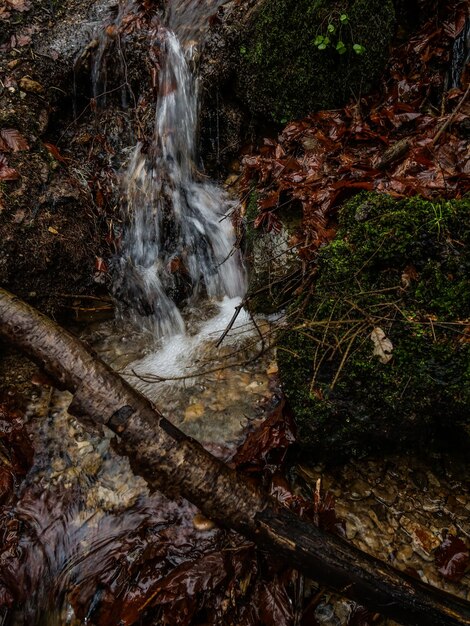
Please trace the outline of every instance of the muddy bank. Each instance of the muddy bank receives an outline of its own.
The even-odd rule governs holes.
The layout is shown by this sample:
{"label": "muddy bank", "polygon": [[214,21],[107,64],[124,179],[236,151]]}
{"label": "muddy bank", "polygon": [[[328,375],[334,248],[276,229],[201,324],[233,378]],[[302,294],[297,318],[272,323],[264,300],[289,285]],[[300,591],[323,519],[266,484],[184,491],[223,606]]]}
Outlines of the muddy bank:
{"label": "muddy bank", "polygon": [[149,61],[148,35],[158,21],[158,6],[154,5],[150,14],[144,12],[140,3],[127,3],[120,14],[115,3],[108,1],[71,0],[56,8],[47,2],[23,3],[21,11],[12,10],[0,17],[5,28],[1,43],[0,76],[3,86],[0,92],[0,130],[3,134],[0,182],[0,283],[42,310],[55,315],[63,313],[65,294],[92,294],[106,291],[108,260],[116,251],[120,230],[119,189],[118,172],[127,159],[126,150],[136,144],[138,134],[145,135],[152,123],[151,102],[141,103],[140,96],[152,90],[151,67],[155,66],[155,57]]}
{"label": "muddy bank", "polygon": [[48,312],[57,312],[58,293],[81,291],[93,289],[93,266],[100,249],[97,239],[97,225],[93,199],[88,183],[92,173],[72,157],[64,147],[53,147],[57,139],[52,137],[58,131],[57,119],[72,102],[73,68],[74,59],[87,33],[88,25],[83,18],[89,14],[91,22],[98,17],[97,8],[92,1],[71,2],[55,12],[47,2],[24,3],[24,12],[11,11],[10,17],[1,21],[5,29],[1,44],[0,76],[4,86],[0,94],[0,127],[3,132],[16,132],[21,145],[3,146],[4,158],[15,172],[9,177],[2,176],[0,201],[0,283]]}

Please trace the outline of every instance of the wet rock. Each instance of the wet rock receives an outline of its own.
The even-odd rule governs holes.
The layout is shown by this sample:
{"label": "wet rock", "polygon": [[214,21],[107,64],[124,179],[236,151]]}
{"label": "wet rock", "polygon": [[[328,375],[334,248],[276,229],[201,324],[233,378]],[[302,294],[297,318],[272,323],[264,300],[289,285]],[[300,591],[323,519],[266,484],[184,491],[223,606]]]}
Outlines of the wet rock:
{"label": "wet rock", "polygon": [[51,477],[52,477],[56,476],[60,474],[66,469],[67,465],[64,459],[60,458],[55,458],[54,460],[53,458],[51,465],[52,473]]}
{"label": "wet rock", "polygon": [[78,453],[82,456],[84,456],[93,451],[93,447],[91,443],[88,441],[84,440],[82,441],[77,441],[76,446],[78,450]]}
{"label": "wet rock", "polygon": [[416,487],[424,491],[428,489],[429,479],[425,472],[421,470],[411,471],[410,476],[413,483]]}
{"label": "wet rock", "polygon": [[[312,43],[328,13],[329,5],[321,0],[314,3],[250,0],[242,3],[228,3],[218,11],[218,19],[210,33],[201,58],[201,70],[203,98],[202,134],[203,154],[211,169],[216,171],[234,155],[253,131],[255,114],[271,122],[279,122],[323,108],[337,105],[349,96],[357,81],[362,90],[373,81],[384,64],[393,27],[393,6],[391,1],[374,3],[354,2],[348,8],[355,35],[364,41],[366,52],[361,59],[350,51],[341,57],[334,51],[319,51]],[[374,28],[366,26],[374,15]],[[382,25],[377,29],[377,19]]]}
{"label": "wet rock", "polygon": [[85,456],[81,462],[83,469],[88,475],[92,476],[96,476],[101,468],[102,464],[102,459],[99,453],[94,452],[90,452]]}
{"label": "wet rock", "polygon": [[418,552],[424,559],[429,560],[433,559],[432,553],[440,544],[440,540],[429,531],[428,529],[407,517],[403,516],[400,519],[400,525],[410,537],[412,541],[414,550]]}
{"label": "wet rock", "polygon": [[184,418],[185,421],[191,421],[200,419],[204,414],[205,408],[203,404],[199,403],[195,403],[188,406],[185,411]]}
{"label": "wet rock", "polygon": [[27,92],[42,95],[45,90],[43,85],[38,82],[27,77],[22,77],[19,81],[20,88]]}
{"label": "wet rock", "polygon": [[274,361],[270,363],[266,371],[267,375],[270,376],[277,374],[278,372],[279,371],[277,362]]}
{"label": "wet rock", "polygon": [[264,380],[256,380],[251,383],[245,387],[246,391],[254,393],[259,395],[263,395],[268,389],[268,382]]}
{"label": "wet rock", "polygon": [[201,514],[196,514],[193,519],[193,524],[195,529],[201,532],[207,532],[214,529],[216,525],[213,521],[207,518]]}
{"label": "wet rock", "polygon": [[428,512],[437,512],[443,508],[444,501],[444,497],[437,497],[433,499],[427,497],[422,499],[422,507],[423,511]]}
{"label": "wet rock", "polygon": [[363,524],[361,520],[358,516],[348,512],[345,516],[346,522],[346,536],[348,540],[352,540],[360,533],[362,528],[363,528]]}
{"label": "wet rock", "polygon": [[369,517],[374,523],[380,531],[384,535],[388,534],[393,535],[394,531],[386,517],[379,518],[376,512],[372,508],[369,512]]}
{"label": "wet rock", "polygon": [[210,410],[215,412],[217,413],[223,411],[226,407],[224,403],[216,402],[208,405]]}
{"label": "wet rock", "polygon": [[367,498],[371,493],[370,485],[366,482],[359,479],[354,481],[350,488],[349,495],[349,499],[354,500],[361,500]]}
{"label": "wet rock", "polygon": [[315,618],[320,625],[325,626],[340,626],[340,620],[336,617],[334,607],[330,604],[320,603],[316,609],[314,613]]}
{"label": "wet rock", "polygon": [[372,492],[378,501],[388,506],[392,506],[396,501],[398,493],[396,487],[390,484],[379,484],[372,488]]}
{"label": "wet rock", "polygon": [[301,262],[294,245],[292,238],[301,222],[301,216],[290,208],[284,212],[280,211],[276,214],[279,218],[278,226],[269,232],[263,226],[255,230],[254,223],[258,210],[256,193],[252,193],[249,199],[245,216],[246,230],[246,260],[250,270],[249,274],[250,278],[248,293],[250,308],[253,312],[268,314],[278,311],[289,298],[291,294],[290,290],[286,288],[286,278],[300,270]]}
{"label": "wet rock", "polygon": [[455,524],[458,529],[468,538],[470,539],[470,520],[467,516],[466,518],[461,518],[457,520],[456,520]]}
{"label": "wet rock", "polygon": [[379,537],[378,537],[372,533],[364,533],[362,540],[362,544],[366,547],[362,548],[367,552],[371,553],[375,555],[379,554],[384,547],[382,542]]}
{"label": "wet rock", "polygon": [[439,488],[441,485],[441,484],[438,478],[430,471],[427,472],[427,477],[428,483],[433,485],[433,487],[435,487]]}

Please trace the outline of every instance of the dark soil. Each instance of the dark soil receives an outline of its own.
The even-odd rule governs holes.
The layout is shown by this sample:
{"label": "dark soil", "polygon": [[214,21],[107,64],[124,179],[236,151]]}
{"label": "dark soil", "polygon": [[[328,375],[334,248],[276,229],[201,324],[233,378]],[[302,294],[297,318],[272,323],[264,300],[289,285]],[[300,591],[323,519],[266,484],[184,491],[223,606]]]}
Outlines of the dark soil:
{"label": "dark soil", "polygon": [[[122,30],[116,34],[116,5],[108,0],[70,0],[60,5],[45,0],[26,4],[23,12],[13,11],[1,23],[5,28],[1,41],[0,80],[0,131],[18,131],[23,141],[20,151],[7,150],[7,166],[17,171],[15,176],[3,179],[0,172],[0,284],[49,314],[61,316],[70,295],[105,293],[108,279],[109,260],[116,251],[120,232],[119,187],[118,175],[138,134],[145,135],[151,122],[151,65],[147,35],[151,26],[150,18],[136,9],[125,24],[117,24]],[[101,39],[106,43],[101,69],[106,76],[97,86],[110,94],[101,98],[94,98],[91,78]],[[158,15],[154,5],[151,14]]]}

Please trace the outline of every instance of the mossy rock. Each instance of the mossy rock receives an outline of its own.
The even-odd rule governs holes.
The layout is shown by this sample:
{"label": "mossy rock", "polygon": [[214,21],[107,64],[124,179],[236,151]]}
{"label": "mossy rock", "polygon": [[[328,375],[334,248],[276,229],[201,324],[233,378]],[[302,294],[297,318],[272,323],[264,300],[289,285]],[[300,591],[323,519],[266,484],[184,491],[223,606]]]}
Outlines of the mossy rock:
{"label": "mossy rock", "polygon": [[[328,459],[408,446],[427,448],[433,439],[450,440],[452,435],[468,432],[470,422],[470,199],[431,202],[416,198],[398,201],[389,196],[362,194],[344,206],[340,214],[340,226],[336,239],[321,251],[315,294],[306,302],[296,304],[303,309],[294,327],[282,335],[279,342],[278,359],[284,388],[297,420],[301,445]],[[376,343],[385,352],[373,354]]]}
{"label": "mossy rock", "polygon": [[[265,0],[253,17],[246,31],[245,39],[240,47],[239,70],[239,95],[252,111],[266,116],[277,122],[282,122],[314,111],[339,106],[352,96],[357,97],[369,90],[383,69],[389,53],[389,46],[394,28],[394,8],[392,0],[351,0],[333,3],[326,0]],[[326,49],[320,51],[314,41],[318,35],[330,37],[330,43]],[[339,54],[335,47],[340,40],[345,46],[345,54]],[[363,54],[357,54],[352,47],[357,43],[365,48]],[[348,23],[342,24],[340,20],[341,13],[348,15]],[[336,29],[333,33],[327,32],[329,23]]]}

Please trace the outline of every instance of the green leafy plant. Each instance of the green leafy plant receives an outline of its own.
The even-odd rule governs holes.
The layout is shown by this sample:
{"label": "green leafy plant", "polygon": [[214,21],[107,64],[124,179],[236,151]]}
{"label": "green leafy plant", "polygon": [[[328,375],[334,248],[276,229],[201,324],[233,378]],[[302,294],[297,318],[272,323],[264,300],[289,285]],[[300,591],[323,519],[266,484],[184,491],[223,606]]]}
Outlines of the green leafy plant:
{"label": "green leafy plant", "polygon": [[359,55],[363,54],[365,51],[365,47],[360,44],[354,44],[353,47],[354,52]]}
{"label": "green leafy plant", "polygon": [[[343,55],[348,51],[348,45],[344,42],[343,33],[344,27],[348,26],[351,40],[354,41],[354,34],[350,24],[348,13],[342,13],[339,11],[333,11],[323,20],[318,33],[313,41],[313,45],[319,50],[325,50],[332,45],[338,54]],[[352,50],[358,55],[362,55],[366,49],[362,44],[356,43],[352,43]]]}

